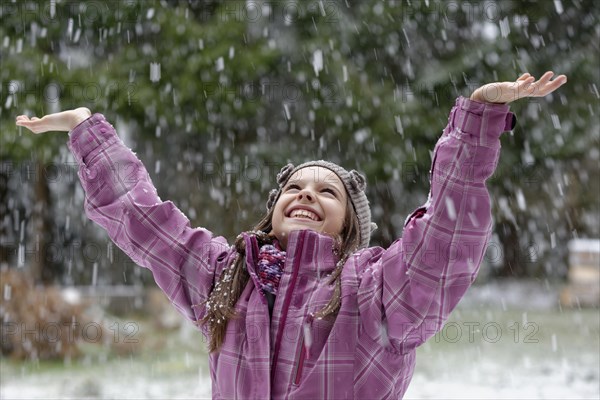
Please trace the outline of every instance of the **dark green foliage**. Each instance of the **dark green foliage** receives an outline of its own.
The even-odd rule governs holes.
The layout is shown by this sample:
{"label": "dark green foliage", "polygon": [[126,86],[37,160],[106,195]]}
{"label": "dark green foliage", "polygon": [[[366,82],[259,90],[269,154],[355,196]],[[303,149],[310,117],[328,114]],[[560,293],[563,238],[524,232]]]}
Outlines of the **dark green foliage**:
{"label": "dark green foliage", "polygon": [[[82,105],[103,113],[114,123],[147,166],[163,199],[171,199],[197,224],[231,238],[258,220],[277,171],[284,163],[323,158],[367,172],[374,217],[380,228],[372,243],[386,245],[400,235],[405,215],[426,200],[431,150],[444,125],[455,98],[491,81],[513,80],[525,70],[537,76],[550,69],[568,75],[570,81],[557,94],[544,99],[521,100],[512,107],[520,119],[516,130],[504,138],[500,169],[490,182],[498,233],[507,254],[499,274],[564,276],[565,242],[575,236],[598,236],[598,111],[599,53],[598,8],[593,1],[503,1],[499,2],[367,1],[248,2],[244,0],[223,2],[149,1],[57,1],[53,15],[48,1],[2,2],[1,84],[2,162],[18,167],[26,163],[66,163],[65,134],[35,137],[14,128],[14,116],[23,113],[39,115]],[[85,224],[79,195],[72,200],[77,184],[71,178],[52,185],[62,188],[49,213],[55,217],[48,240],[68,244],[77,239],[106,245],[103,238]],[[14,209],[25,221],[32,202],[7,184],[0,189],[13,199],[10,207],[3,204],[2,243],[16,243],[19,235]],[[90,259],[82,255],[74,258],[78,273],[62,281],[89,281]],[[110,275],[106,267],[106,281],[122,281],[123,268]],[[151,74],[151,65],[160,66],[160,79]],[[60,101],[47,89],[60,86]],[[26,235],[30,248],[34,236],[30,227]],[[15,260],[15,252],[3,251],[8,259]],[[64,270],[67,257],[57,261]]]}

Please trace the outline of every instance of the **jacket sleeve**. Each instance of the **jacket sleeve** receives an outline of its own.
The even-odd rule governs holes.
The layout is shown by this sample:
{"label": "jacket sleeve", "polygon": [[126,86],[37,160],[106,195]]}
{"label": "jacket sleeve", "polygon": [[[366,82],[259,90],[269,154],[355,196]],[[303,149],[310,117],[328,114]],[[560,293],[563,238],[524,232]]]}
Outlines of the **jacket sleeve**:
{"label": "jacket sleeve", "polygon": [[499,158],[501,133],[514,127],[516,120],[506,105],[478,103],[460,96],[450,113],[448,124],[435,147],[430,175],[430,193],[426,204],[408,217],[402,236],[387,249],[371,248],[357,254],[357,265],[361,266],[358,298],[362,326],[372,338],[403,353],[423,343],[439,330],[477,275],[492,230],[491,204],[485,181],[493,174]]}
{"label": "jacket sleeve", "polygon": [[203,304],[212,289],[214,281],[231,256],[231,249],[223,237],[214,238],[211,232],[203,228],[192,229],[188,219],[172,202],[161,200],[143,164],[120,139],[114,129],[101,114],[95,114],[71,130],[68,145],[79,165],[78,175],[85,193],[85,210],[88,217],[105,229],[113,242],[139,265],[150,269],[156,282],[179,311],[190,320],[196,322],[204,316]]}

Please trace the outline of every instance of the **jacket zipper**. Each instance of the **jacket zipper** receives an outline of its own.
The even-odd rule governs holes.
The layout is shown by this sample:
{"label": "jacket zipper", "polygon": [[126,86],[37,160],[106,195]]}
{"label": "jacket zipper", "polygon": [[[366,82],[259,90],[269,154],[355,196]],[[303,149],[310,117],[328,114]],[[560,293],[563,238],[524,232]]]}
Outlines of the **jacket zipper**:
{"label": "jacket zipper", "polygon": [[282,313],[274,345],[273,360],[271,368],[271,379],[274,380],[275,372],[282,338],[287,316],[288,309],[290,304],[298,273],[299,265],[306,230],[299,233],[297,248],[294,250],[298,256],[295,259],[292,268],[292,275],[290,283],[290,287],[286,290],[286,292],[282,309]]}
{"label": "jacket zipper", "polygon": [[300,345],[300,353],[296,371],[295,375],[294,384],[297,385],[299,384],[302,374],[303,366],[304,362],[307,357],[307,350],[304,345],[304,335],[303,333]]}

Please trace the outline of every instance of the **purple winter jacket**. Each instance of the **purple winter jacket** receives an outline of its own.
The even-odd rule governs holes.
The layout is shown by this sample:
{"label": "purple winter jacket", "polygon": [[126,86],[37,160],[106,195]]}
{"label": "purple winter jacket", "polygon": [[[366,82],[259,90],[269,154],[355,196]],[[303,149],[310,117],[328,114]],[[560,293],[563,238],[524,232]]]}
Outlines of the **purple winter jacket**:
{"label": "purple winter jacket", "polygon": [[[266,298],[261,292],[253,274],[259,249],[255,238],[246,236],[247,266],[252,278],[235,306],[240,317],[229,322],[224,344],[218,353],[209,355],[213,399],[401,399],[412,377],[415,365],[415,349],[438,331],[476,277],[492,227],[489,195],[484,182],[494,171],[499,157],[501,133],[514,127],[514,116],[506,105],[484,104],[460,97],[451,111],[448,124],[435,147],[430,178],[431,186],[428,202],[408,217],[402,237],[387,248],[373,247],[360,250],[350,257],[343,268],[341,309],[335,318],[315,319],[310,315],[327,304],[333,292],[327,278],[337,262],[331,238],[309,230],[291,232],[288,240],[286,262],[270,320]],[[113,241],[138,264],[150,269],[157,283],[180,312],[194,323],[203,318],[207,299],[216,280],[235,254],[232,246],[206,229],[190,227],[189,220],[171,202],[160,200],[144,166],[118,137],[114,129],[101,114],[95,114],[70,131],[69,147],[80,165],[79,176],[86,195],[85,208],[87,215],[106,230]]]}

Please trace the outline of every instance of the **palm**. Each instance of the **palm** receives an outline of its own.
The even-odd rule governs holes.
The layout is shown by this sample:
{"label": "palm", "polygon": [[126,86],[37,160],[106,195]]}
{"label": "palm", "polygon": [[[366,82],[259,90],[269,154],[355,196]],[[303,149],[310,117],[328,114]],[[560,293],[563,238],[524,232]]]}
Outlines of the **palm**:
{"label": "palm", "polygon": [[26,127],[34,133],[42,133],[47,131],[54,130],[51,123],[47,119],[34,117],[30,118],[24,115],[16,117],[16,125]]}
{"label": "palm", "polygon": [[33,132],[37,134],[49,131],[69,131],[78,123],[82,121],[91,115],[90,110],[84,107],[81,107],[74,110],[70,110],[52,114],[49,114],[41,118],[34,117],[30,118],[25,115],[16,116],[16,125],[25,127]]}

